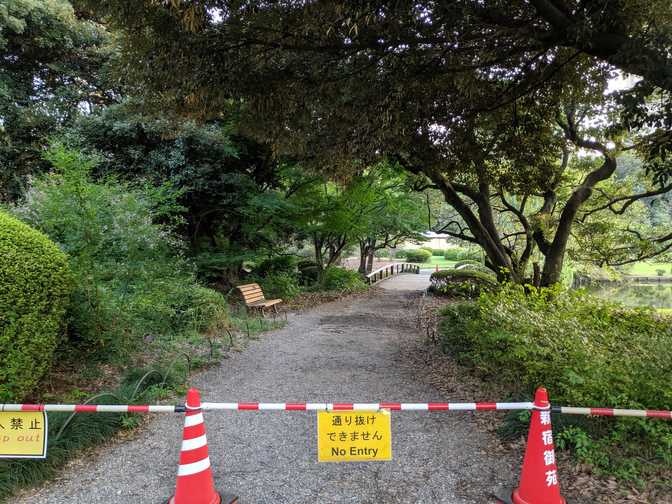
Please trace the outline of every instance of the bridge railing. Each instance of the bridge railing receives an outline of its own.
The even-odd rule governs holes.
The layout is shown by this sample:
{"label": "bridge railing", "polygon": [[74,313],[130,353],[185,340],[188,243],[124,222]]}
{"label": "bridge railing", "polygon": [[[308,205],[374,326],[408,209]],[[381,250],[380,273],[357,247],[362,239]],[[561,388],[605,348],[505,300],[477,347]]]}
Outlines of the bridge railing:
{"label": "bridge railing", "polygon": [[411,263],[407,263],[395,263],[387,265],[377,269],[366,275],[366,277],[370,285],[374,284],[389,277],[403,273],[413,273],[417,274],[421,271],[419,265]]}

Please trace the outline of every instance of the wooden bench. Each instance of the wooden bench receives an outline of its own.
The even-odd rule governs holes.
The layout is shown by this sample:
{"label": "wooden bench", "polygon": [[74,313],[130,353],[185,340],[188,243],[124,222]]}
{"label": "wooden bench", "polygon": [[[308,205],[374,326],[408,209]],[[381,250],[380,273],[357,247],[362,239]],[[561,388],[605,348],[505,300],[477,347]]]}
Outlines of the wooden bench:
{"label": "wooden bench", "polygon": [[278,313],[277,305],[282,303],[282,299],[275,299],[269,300],[265,299],[262,288],[256,283],[241,285],[236,287],[240,291],[246,306],[249,309],[259,309],[263,317],[265,314],[264,309],[266,308],[273,307],[275,313]]}

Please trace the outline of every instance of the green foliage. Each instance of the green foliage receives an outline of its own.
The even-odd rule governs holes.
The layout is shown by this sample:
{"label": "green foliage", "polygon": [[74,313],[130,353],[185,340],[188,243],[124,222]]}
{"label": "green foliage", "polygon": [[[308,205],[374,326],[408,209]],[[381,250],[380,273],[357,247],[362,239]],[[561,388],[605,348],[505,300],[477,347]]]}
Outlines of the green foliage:
{"label": "green foliage", "polygon": [[302,260],[297,263],[297,267],[299,271],[299,280],[302,285],[310,285],[315,283],[318,281],[320,272],[319,267],[313,260]]}
{"label": "green foliage", "polygon": [[[672,326],[648,309],[630,309],[588,295],[580,291],[544,290],[525,293],[522,287],[507,287],[499,292],[483,294],[476,302],[448,306],[443,311],[440,326],[443,348],[484,376],[495,378],[515,388],[518,394],[531,395],[535,387],[543,385],[548,388],[553,402],[567,405],[633,408],[669,409],[672,404],[672,391],[667,378],[672,370]],[[592,419],[560,434],[561,446],[573,447],[580,459],[625,478],[633,478],[655,468],[656,463],[671,464],[669,454],[672,426],[654,420],[610,419]]]}
{"label": "green foliage", "polygon": [[259,264],[255,269],[255,273],[256,273],[262,276],[268,276],[269,274],[284,273],[292,274],[296,273],[298,261],[297,257],[288,255],[284,255],[280,256],[276,256],[264,259]]}
{"label": "green foliage", "polygon": [[433,272],[430,277],[430,292],[440,295],[462,298],[472,298],[477,297],[483,292],[494,290],[497,286],[497,281],[495,276],[491,273],[470,269],[451,269]]}
{"label": "green foliage", "polygon": [[399,249],[401,250],[396,250],[394,253],[394,257],[400,259],[405,259],[408,251],[404,249]]}
{"label": "green foliage", "polygon": [[458,269],[464,266],[482,266],[482,263],[476,260],[470,259],[467,259],[459,261],[455,264],[455,268]]}
{"label": "green foliage", "polygon": [[360,274],[356,272],[342,268],[336,267],[330,267],[323,272],[321,282],[321,286],[324,290],[333,291],[340,291],[345,293],[356,292],[366,290],[368,286]]}
{"label": "green foliage", "polygon": [[94,22],[77,18],[69,0],[3,0],[0,4],[0,80],[0,200],[14,200],[19,197],[26,184],[28,176],[45,171],[49,165],[40,157],[47,138],[71,124],[84,108],[112,101],[112,87],[107,84],[107,63],[113,52],[108,34],[102,26]]}
{"label": "green foliage", "polygon": [[97,160],[55,144],[46,156],[55,165],[55,173],[38,179],[28,192],[22,204],[14,209],[16,215],[45,233],[62,247],[70,256],[70,265],[76,280],[76,287],[69,312],[71,340],[100,358],[128,355],[127,351],[139,347],[145,339],[165,339],[184,332],[200,330],[206,326],[226,324],[226,307],[223,296],[203,288],[195,281],[193,269],[183,255],[184,246],[168,226],[155,223],[155,219],[175,207],[165,193],[144,189],[135,189],[113,180],[100,183],[91,182],[88,176]]}
{"label": "green foliage", "polygon": [[431,248],[432,256],[434,256],[445,257],[446,251],[448,249],[443,249]]}
{"label": "green foliage", "polygon": [[455,261],[468,260],[472,260],[479,261],[480,257],[480,252],[477,250],[466,249],[466,248],[455,247],[446,249],[444,256],[445,259]]}
{"label": "green foliage", "polygon": [[428,247],[421,247],[417,250],[422,250],[426,251],[430,254],[430,258],[431,257],[435,255],[433,249]]}
{"label": "green foliage", "polygon": [[72,282],[66,256],[47,237],[3,212],[0,212],[0,349],[0,402],[18,402],[31,392],[50,367],[53,355],[65,327],[64,318],[72,286]]}
{"label": "green foliage", "polygon": [[292,231],[292,209],[280,186],[285,183],[291,186],[295,177],[291,166],[282,173],[279,165],[270,154],[268,146],[238,134],[234,125],[220,121],[195,122],[166,113],[152,115],[142,113],[142,104],[132,98],[127,98],[120,104],[107,107],[78,120],[66,137],[68,145],[101,153],[101,159],[93,173],[96,178],[114,177],[130,182],[145,181],[155,187],[170,187],[182,209],[180,215],[185,219],[178,229],[189,241],[201,277],[212,283],[234,283],[244,263],[264,253],[273,252]]}
{"label": "green foliage", "polygon": [[423,263],[427,262],[431,259],[432,255],[431,251],[424,249],[416,249],[414,250],[407,250],[405,256],[407,262],[414,263]]}
{"label": "green foliage", "polygon": [[264,277],[260,278],[258,282],[262,288],[264,294],[267,299],[274,298],[280,298],[287,301],[292,299],[301,293],[301,288],[299,284],[298,274],[286,272],[277,272],[269,273]]}

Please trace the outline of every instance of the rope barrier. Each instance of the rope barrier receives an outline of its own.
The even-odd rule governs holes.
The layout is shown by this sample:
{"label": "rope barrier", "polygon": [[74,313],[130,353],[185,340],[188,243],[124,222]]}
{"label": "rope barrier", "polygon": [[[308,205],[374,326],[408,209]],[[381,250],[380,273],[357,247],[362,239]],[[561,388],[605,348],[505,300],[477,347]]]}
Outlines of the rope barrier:
{"label": "rope barrier", "polygon": [[[442,402],[418,403],[381,402],[371,403],[283,403],[236,402],[216,403],[203,402],[200,407],[204,411],[216,411],[220,410],[233,411],[376,411],[384,409],[396,411],[492,411],[515,410],[531,410],[535,408],[533,402],[487,402],[465,403],[446,403]],[[30,411],[96,413],[179,413],[185,411],[185,405],[93,405],[89,404],[79,405],[53,404],[0,404],[0,412],[20,412]]]}
{"label": "rope barrier", "polygon": [[580,407],[554,406],[550,410],[555,413],[577,415],[606,416],[615,416],[649,418],[659,418],[672,420],[672,411],[660,410],[645,410],[629,409],[607,408],[590,408]]}

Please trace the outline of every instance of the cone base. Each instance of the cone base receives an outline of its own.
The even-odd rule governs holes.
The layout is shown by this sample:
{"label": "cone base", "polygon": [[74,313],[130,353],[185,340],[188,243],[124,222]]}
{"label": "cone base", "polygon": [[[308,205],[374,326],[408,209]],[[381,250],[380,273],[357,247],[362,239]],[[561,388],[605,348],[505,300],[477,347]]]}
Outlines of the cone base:
{"label": "cone base", "polygon": [[[235,504],[239,503],[238,497],[232,494],[219,494],[219,492],[210,504]],[[171,497],[165,504],[175,504],[174,497]]]}
{"label": "cone base", "polygon": [[[518,493],[518,489],[514,489],[512,490],[501,490],[495,493],[494,492],[494,497],[502,503],[505,504],[538,504],[536,503],[526,501],[520,497]],[[569,504],[567,500],[562,497],[561,498],[560,504]]]}

